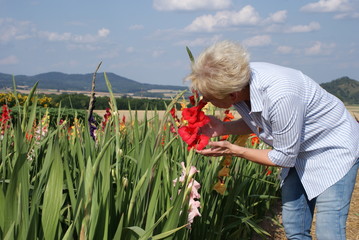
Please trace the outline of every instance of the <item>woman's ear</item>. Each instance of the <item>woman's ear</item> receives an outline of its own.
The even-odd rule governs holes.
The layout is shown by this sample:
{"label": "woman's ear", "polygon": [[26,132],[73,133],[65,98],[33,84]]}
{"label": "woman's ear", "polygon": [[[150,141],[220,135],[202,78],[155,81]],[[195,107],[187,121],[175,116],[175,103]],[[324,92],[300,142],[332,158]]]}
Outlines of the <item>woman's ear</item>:
{"label": "woman's ear", "polygon": [[237,96],[238,92],[232,92],[234,93],[230,93],[229,95],[233,101],[236,101],[237,100]]}

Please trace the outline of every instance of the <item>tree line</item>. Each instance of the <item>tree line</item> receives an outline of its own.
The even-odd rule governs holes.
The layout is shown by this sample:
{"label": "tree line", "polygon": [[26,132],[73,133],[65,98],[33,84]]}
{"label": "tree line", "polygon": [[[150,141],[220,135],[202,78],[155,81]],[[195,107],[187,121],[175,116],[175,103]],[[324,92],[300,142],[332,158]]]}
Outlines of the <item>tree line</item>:
{"label": "tree line", "polygon": [[[136,98],[128,97],[121,97],[116,99],[117,110],[126,110],[130,109],[135,110],[166,110],[166,107],[170,104],[171,100],[159,99]],[[55,94],[51,95],[46,95],[53,99],[54,104],[59,104],[60,102],[62,107],[74,109],[88,109],[89,105],[90,97],[82,94],[62,94],[58,95]],[[95,98],[95,110],[104,110],[109,107],[109,97],[105,96],[100,96]]]}
{"label": "tree line", "polygon": [[[56,108],[60,106],[63,108],[72,109],[87,110],[89,107],[90,97],[86,95],[82,94],[37,94],[37,105],[41,107]],[[118,110],[126,110],[130,109],[135,110],[165,110],[172,100],[162,99],[134,98],[129,97],[122,97],[116,98],[116,102]],[[12,107],[16,105],[16,101],[13,93],[0,93],[0,104],[9,106],[7,107]],[[95,110],[104,110],[109,107],[109,97],[105,96],[96,96],[95,101]],[[17,98],[21,106],[26,100],[28,95],[21,94],[17,94]]]}

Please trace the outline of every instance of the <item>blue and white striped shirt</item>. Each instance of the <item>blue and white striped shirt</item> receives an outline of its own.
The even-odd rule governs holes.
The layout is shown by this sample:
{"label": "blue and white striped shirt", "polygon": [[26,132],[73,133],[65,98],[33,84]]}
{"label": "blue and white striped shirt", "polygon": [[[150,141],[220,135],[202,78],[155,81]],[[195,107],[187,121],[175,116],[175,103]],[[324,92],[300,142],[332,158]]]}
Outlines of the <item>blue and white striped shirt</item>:
{"label": "blue and white striped shirt", "polygon": [[290,167],[295,167],[309,199],[314,198],[320,194],[343,177],[358,159],[359,155],[359,125],[347,110],[341,101],[321,88],[318,84],[300,71],[271,64],[255,62],[250,64],[252,73],[250,83],[250,107],[244,102],[239,102],[234,105],[243,119],[253,131],[265,142],[274,148],[268,155],[270,160],[277,165],[283,167],[281,176],[282,182],[287,175]]}

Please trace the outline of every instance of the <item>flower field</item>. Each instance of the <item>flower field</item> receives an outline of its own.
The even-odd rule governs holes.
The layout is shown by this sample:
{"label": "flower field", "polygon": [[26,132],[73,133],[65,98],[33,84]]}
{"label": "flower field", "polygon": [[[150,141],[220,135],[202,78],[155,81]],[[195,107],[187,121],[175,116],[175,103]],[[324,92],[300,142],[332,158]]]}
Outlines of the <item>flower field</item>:
{"label": "flower field", "polygon": [[[50,117],[47,113],[41,116],[36,115],[36,100],[32,105],[28,99],[36,98],[36,84],[22,106],[17,99],[19,109],[17,119],[11,118],[11,111],[4,105],[1,112],[0,155],[0,239],[122,239],[126,240],[145,239],[250,239],[254,233],[264,236],[269,234],[259,226],[271,208],[273,203],[278,197],[279,183],[277,179],[277,170],[254,164],[243,159],[232,157],[204,157],[198,154],[184,142],[178,133],[180,127],[171,113],[174,106],[179,102],[185,108],[191,105],[179,94],[171,103],[161,118],[156,114],[139,119],[135,110],[125,118],[118,113],[110,82],[105,75],[111,97],[109,107],[102,122],[97,122],[91,119],[91,110],[87,121],[76,120],[71,122],[62,116],[62,110],[59,106],[55,127],[49,125]],[[264,148],[268,147],[253,136],[229,136],[228,140],[255,148]],[[202,109],[207,115],[219,111],[210,106]],[[177,114],[181,113],[183,109],[177,109]]]}

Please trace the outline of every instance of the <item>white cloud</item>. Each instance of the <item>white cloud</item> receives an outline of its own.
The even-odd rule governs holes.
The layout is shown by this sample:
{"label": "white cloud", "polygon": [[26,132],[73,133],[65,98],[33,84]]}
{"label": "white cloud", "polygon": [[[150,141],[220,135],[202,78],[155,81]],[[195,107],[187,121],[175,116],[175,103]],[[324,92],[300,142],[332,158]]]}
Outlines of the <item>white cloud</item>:
{"label": "white cloud", "polygon": [[216,42],[223,38],[221,34],[217,34],[219,35],[215,35],[212,37],[208,37],[198,38],[191,40],[186,40],[178,42],[174,45],[183,46],[193,47],[200,46],[207,46],[211,45]]}
{"label": "white cloud", "polygon": [[310,47],[305,49],[305,55],[329,55],[333,50],[336,46],[335,43],[326,44],[319,41],[318,41],[314,43],[313,46]]}
{"label": "white cloud", "polygon": [[77,49],[87,51],[94,51],[102,49],[100,47],[95,45],[96,44],[88,43],[70,43],[66,45],[67,49],[71,50],[75,50]]}
{"label": "white cloud", "polygon": [[110,31],[111,30],[103,28],[99,30],[98,31],[98,36],[101,37],[107,37],[109,35]]}
{"label": "white cloud", "polygon": [[265,20],[264,21],[264,22],[275,23],[281,23],[285,21],[287,17],[287,11],[285,10],[282,10],[278,11],[274,13],[270,14],[270,16]]}
{"label": "white cloud", "polygon": [[9,42],[15,40],[24,40],[29,38],[33,35],[34,29],[34,28],[30,22],[26,21],[17,21],[13,19],[9,18],[3,19],[0,18],[0,43],[4,43]]}
{"label": "white cloud", "polygon": [[139,24],[136,24],[132,25],[128,28],[131,30],[140,30],[144,28],[144,26]]}
{"label": "white cloud", "polygon": [[231,4],[231,0],[153,0],[153,6],[156,10],[161,11],[170,11],[183,10],[188,11],[204,9],[216,9],[216,10],[228,8]]}
{"label": "white cloud", "polygon": [[0,59],[0,65],[11,65],[16,64],[20,61],[18,59],[15,55],[12,55],[8,56],[2,59]]}
{"label": "white cloud", "polygon": [[244,7],[239,11],[222,11],[218,12],[214,15],[204,15],[196,18],[190,25],[185,28],[186,31],[193,32],[201,32],[199,31],[211,32],[224,27],[229,27],[243,25],[254,25],[259,23],[261,19],[257,11],[252,7],[252,6],[248,5]]}
{"label": "white cloud", "polygon": [[350,11],[351,9],[350,5],[348,0],[318,0],[320,1],[314,3],[310,3],[306,5],[301,8],[302,11],[311,12],[343,12]]}
{"label": "white cloud", "polygon": [[355,19],[359,18],[359,12],[347,12],[345,13],[340,13],[334,16],[334,19],[341,19],[348,18]]}
{"label": "white cloud", "polygon": [[66,42],[83,43],[91,43],[98,42],[100,39],[105,38],[109,35],[110,31],[110,30],[103,28],[98,30],[97,35],[86,34],[84,35],[73,34],[68,32],[62,33],[53,32],[41,31],[38,33],[40,38],[44,38],[50,41],[57,41],[62,42],[62,41]]}
{"label": "white cloud", "polygon": [[131,53],[135,51],[135,48],[131,46],[127,48],[126,51],[126,52]]}
{"label": "white cloud", "polygon": [[299,25],[293,26],[289,28],[286,29],[285,32],[290,33],[306,32],[310,32],[321,29],[320,28],[320,24],[317,22],[312,22],[307,25]]}
{"label": "white cloud", "polygon": [[265,46],[270,44],[271,42],[271,37],[268,35],[259,35],[243,40],[243,42],[242,42],[244,46],[250,47]]}
{"label": "white cloud", "polygon": [[164,54],[165,52],[162,50],[154,50],[152,53],[152,57],[156,58]]}
{"label": "white cloud", "polygon": [[282,54],[289,54],[293,52],[293,48],[289,46],[280,46],[278,47],[277,48],[277,52],[281,53]]}

